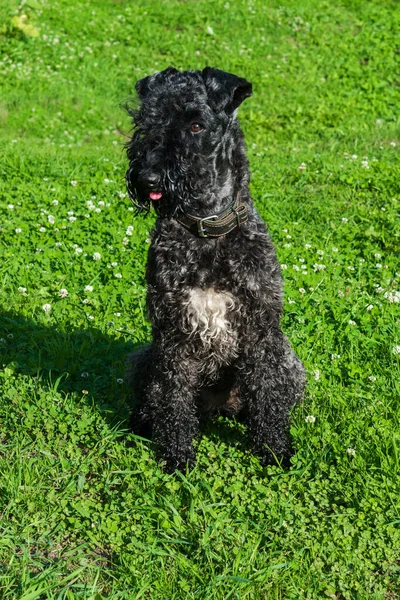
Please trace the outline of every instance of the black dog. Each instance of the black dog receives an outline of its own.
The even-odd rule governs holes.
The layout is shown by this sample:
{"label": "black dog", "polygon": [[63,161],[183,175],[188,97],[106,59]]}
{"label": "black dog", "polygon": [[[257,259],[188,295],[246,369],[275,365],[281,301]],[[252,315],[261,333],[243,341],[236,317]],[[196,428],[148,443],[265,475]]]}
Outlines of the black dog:
{"label": "black dog", "polygon": [[127,149],[130,166],[126,176],[129,195],[139,211],[148,210],[152,203],[158,215],[149,252],[147,269],[148,309],[153,329],[153,343],[130,357],[128,376],[136,400],[132,420],[134,432],[143,435],[152,435],[161,448],[168,470],[183,469],[194,460],[193,439],[198,433],[202,418],[216,413],[241,414],[247,425],[253,448],[265,464],[278,459],[288,464],[292,449],[287,432],[290,408],[301,399],[305,383],[304,367],[292,350],[280,327],[282,307],[282,278],[272,242],[249,194],[249,176],[243,138],[236,116],[236,109],[252,92],[252,85],[243,78],[208,67],[201,71],[180,71],[170,68],[140,80],[135,86],[142,105],[138,111],[129,110],[133,117],[134,133]]}

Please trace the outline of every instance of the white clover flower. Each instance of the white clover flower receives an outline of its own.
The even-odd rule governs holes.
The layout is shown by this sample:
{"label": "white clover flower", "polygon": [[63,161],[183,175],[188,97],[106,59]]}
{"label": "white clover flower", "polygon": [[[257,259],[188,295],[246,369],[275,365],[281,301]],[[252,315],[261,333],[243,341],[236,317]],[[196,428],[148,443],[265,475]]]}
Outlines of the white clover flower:
{"label": "white clover flower", "polygon": [[119,264],[117,262],[113,262],[111,263],[112,267],[115,267]]}
{"label": "white clover flower", "polygon": [[293,270],[298,271],[300,270],[300,267],[297,265],[293,265]]}
{"label": "white clover flower", "polygon": [[392,349],[392,353],[395,355],[400,354],[400,345],[395,345]]}
{"label": "white clover flower", "polygon": [[382,288],[382,287],[378,285],[376,288],[376,292],[379,293],[380,293],[384,292],[384,288]]}
{"label": "white clover flower", "polygon": [[296,303],[296,301],[289,298],[288,299],[288,304],[292,304]]}
{"label": "white clover flower", "polygon": [[58,200],[55,199],[52,201],[52,205],[57,206],[59,204]]}
{"label": "white clover flower", "polygon": [[356,323],[355,321],[350,319],[349,322],[348,320],[349,325],[353,326],[357,324]]}
{"label": "white clover flower", "polygon": [[87,372],[82,372],[81,375],[82,378],[87,378],[89,377],[89,373]]}
{"label": "white clover flower", "polygon": [[101,259],[101,254],[97,252],[96,251],[93,255],[93,260],[97,261]]}
{"label": "white clover flower", "polygon": [[55,246],[58,247],[62,246],[62,243],[61,242],[57,242],[56,241]]}
{"label": "white clover flower", "polygon": [[71,183],[71,186],[76,187],[77,185],[77,181],[73,180],[69,183]]}
{"label": "white clover flower", "polygon": [[319,369],[315,369],[314,371],[313,369],[313,374],[315,381],[318,381],[320,378],[320,374],[321,374]]}
{"label": "white clover flower", "polygon": [[74,212],[72,211],[68,211],[67,214],[69,216],[73,216],[74,214]]}
{"label": "white clover flower", "polygon": [[375,307],[374,306],[373,304],[369,304],[366,308],[367,313],[368,312],[373,311],[371,310]]}
{"label": "white clover flower", "polygon": [[118,273],[116,273],[115,276],[117,278],[122,278],[122,274]]}
{"label": "white clover flower", "polygon": [[325,269],[327,267],[323,264],[315,264],[313,266],[314,268],[314,272],[320,271]]}
{"label": "white clover flower", "polygon": [[50,312],[52,308],[50,304],[47,303],[43,305],[42,308],[44,312],[48,313]]}
{"label": "white clover flower", "polygon": [[86,389],[82,390],[82,394],[84,395],[88,395],[89,391],[88,393],[88,390],[84,390]]}
{"label": "white clover flower", "polygon": [[374,256],[375,258],[379,259],[383,256],[379,253],[375,253]]}
{"label": "white clover flower", "polygon": [[350,157],[354,160],[357,159],[357,155],[354,154]]}
{"label": "white clover flower", "polygon": [[347,454],[354,457],[356,453],[356,450],[352,448],[347,448]]}
{"label": "white clover flower", "polygon": [[318,251],[317,249],[317,253],[319,256],[323,256],[324,255],[324,251],[319,249]]}
{"label": "white clover flower", "polygon": [[83,252],[83,249],[79,247],[76,247],[75,250],[75,254],[79,255],[80,254]]}
{"label": "white clover flower", "polygon": [[87,285],[86,287],[85,285],[84,291],[88,292],[92,292],[93,290],[93,286],[89,285]]}
{"label": "white clover flower", "polygon": [[27,290],[26,289],[26,288],[21,286],[19,287],[18,288],[18,292],[22,294],[25,294]]}
{"label": "white clover flower", "polygon": [[98,204],[101,208],[102,207],[105,205],[105,202],[103,201],[99,201]]}
{"label": "white clover flower", "polygon": [[287,265],[285,264],[281,264],[280,266],[282,270],[286,270],[287,269]]}
{"label": "white clover flower", "polygon": [[9,204],[7,208],[10,210],[13,210],[14,209],[14,205],[13,204]]}
{"label": "white clover flower", "polygon": [[400,301],[400,291],[389,291],[384,293],[384,297],[390,302],[393,303],[399,303]]}
{"label": "white clover flower", "polygon": [[307,243],[306,245],[305,243],[305,248],[308,249],[309,249],[313,246],[311,244]]}
{"label": "white clover flower", "polygon": [[124,382],[125,381],[121,378],[118,378],[117,381],[118,384],[123,384]]}
{"label": "white clover flower", "polygon": [[121,313],[120,312],[116,312],[115,311],[114,316],[119,317],[121,316]]}
{"label": "white clover flower", "polygon": [[347,223],[348,222],[348,218],[344,217],[342,217],[342,221],[343,223]]}
{"label": "white clover flower", "polygon": [[85,298],[82,302],[85,304],[89,304],[90,303],[89,299]]}
{"label": "white clover flower", "polygon": [[390,141],[390,145],[393,147],[396,147],[397,143],[396,145],[396,142],[392,141],[391,143]]}
{"label": "white clover flower", "polygon": [[305,294],[306,292],[307,291],[303,288],[299,288],[299,292],[302,294]]}
{"label": "white clover flower", "polygon": [[306,270],[307,269],[307,265],[302,264],[301,267],[302,270]]}
{"label": "white clover flower", "polygon": [[70,216],[68,220],[72,223],[76,221],[76,217],[74,216]]}
{"label": "white clover flower", "polygon": [[298,170],[303,171],[307,170],[306,169],[306,163],[302,162],[300,166],[299,165]]}
{"label": "white clover flower", "polygon": [[376,268],[380,269],[381,267],[382,269],[382,264],[381,263],[377,263],[376,266]]}
{"label": "white clover flower", "polygon": [[131,229],[128,228],[126,231],[126,235],[128,236],[132,236],[132,232],[133,233]]}
{"label": "white clover flower", "polygon": [[368,378],[371,382],[375,382],[376,381],[376,377],[371,375],[371,376],[368,377]]}
{"label": "white clover flower", "polygon": [[109,182],[110,184],[110,180],[107,178],[105,178],[104,181],[104,183],[108,184]]}
{"label": "white clover flower", "polygon": [[52,215],[48,215],[48,221],[50,224],[54,224],[55,220],[55,217]]}
{"label": "white clover flower", "polygon": [[39,228],[39,231],[42,233],[46,232],[46,228],[42,226],[42,227]]}
{"label": "white clover flower", "polygon": [[96,213],[100,213],[101,212],[101,208],[95,207],[95,209],[94,209]]}
{"label": "white clover flower", "polygon": [[348,268],[347,269],[351,271],[355,271],[355,267],[351,265],[350,265],[346,267]]}
{"label": "white clover flower", "polygon": [[332,252],[337,253],[339,251],[337,247],[332,247]]}
{"label": "white clover flower", "polygon": [[339,359],[341,355],[334,353],[332,354],[331,355],[331,359],[333,360],[337,360]]}
{"label": "white clover flower", "polygon": [[63,289],[60,289],[58,293],[61,298],[64,298],[68,296],[68,292],[65,288],[61,288]]}
{"label": "white clover flower", "polygon": [[303,258],[298,258],[298,260],[300,263],[304,263],[305,261],[305,259]]}
{"label": "white clover flower", "polygon": [[122,244],[126,246],[127,245],[129,244],[129,239],[125,237],[124,237],[122,241]]}
{"label": "white clover flower", "polygon": [[305,421],[308,423],[315,423],[316,419],[317,418],[313,415],[309,415],[305,417]]}
{"label": "white clover flower", "polygon": [[21,233],[22,231],[22,229],[20,228],[16,228],[15,231],[17,233]]}
{"label": "white clover flower", "polygon": [[92,315],[88,315],[88,319],[90,320],[94,320],[94,316]]}

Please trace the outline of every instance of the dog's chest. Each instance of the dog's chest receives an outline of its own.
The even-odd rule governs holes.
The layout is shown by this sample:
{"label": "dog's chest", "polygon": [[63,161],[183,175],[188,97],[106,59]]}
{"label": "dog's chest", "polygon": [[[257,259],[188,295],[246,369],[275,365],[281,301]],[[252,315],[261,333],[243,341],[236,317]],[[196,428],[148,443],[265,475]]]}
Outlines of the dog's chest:
{"label": "dog's chest", "polygon": [[234,314],[237,309],[237,301],[232,294],[226,291],[217,291],[211,287],[206,289],[196,288],[189,289],[184,303],[185,323],[185,329],[189,335],[198,338],[204,347],[215,350],[217,347],[222,351],[227,351],[230,346],[232,351],[236,348],[237,336],[234,326]]}

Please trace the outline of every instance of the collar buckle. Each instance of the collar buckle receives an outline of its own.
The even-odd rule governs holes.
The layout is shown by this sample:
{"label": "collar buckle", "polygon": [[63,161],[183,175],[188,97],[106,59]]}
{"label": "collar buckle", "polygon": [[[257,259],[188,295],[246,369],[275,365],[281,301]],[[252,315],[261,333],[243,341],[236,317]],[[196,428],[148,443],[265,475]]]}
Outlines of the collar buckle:
{"label": "collar buckle", "polygon": [[208,220],[218,218],[218,215],[211,215],[213,216],[209,216],[202,218],[198,218],[198,226],[197,224],[198,233],[199,237],[205,238],[208,237],[206,233],[204,232],[203,223]]}

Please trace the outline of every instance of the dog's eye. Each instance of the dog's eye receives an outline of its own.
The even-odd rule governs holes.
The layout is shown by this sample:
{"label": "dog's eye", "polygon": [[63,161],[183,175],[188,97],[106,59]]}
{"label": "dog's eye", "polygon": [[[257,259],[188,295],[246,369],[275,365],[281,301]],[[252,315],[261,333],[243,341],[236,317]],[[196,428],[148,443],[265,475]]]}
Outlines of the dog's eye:
{"label": "dog's eye", "polygon": [[193,133],[197,133],[203,130],[203,126],[196,122],[191,124],[191,130]]}

